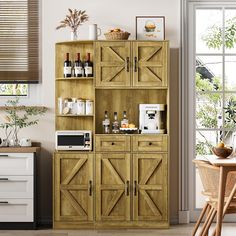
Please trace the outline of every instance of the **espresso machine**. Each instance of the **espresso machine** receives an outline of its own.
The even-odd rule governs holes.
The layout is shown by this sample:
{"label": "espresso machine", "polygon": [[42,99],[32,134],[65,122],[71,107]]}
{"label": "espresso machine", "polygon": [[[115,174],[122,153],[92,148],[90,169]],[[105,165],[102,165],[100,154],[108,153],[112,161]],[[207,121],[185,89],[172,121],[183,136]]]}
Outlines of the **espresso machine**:
{"label": "espresso machine", "polygon": [[153,134],[161,134],[165,133],[164,120],[164,118],[165,104],[139,104],[139,130],[140,128],[142,134],[148,133]]}

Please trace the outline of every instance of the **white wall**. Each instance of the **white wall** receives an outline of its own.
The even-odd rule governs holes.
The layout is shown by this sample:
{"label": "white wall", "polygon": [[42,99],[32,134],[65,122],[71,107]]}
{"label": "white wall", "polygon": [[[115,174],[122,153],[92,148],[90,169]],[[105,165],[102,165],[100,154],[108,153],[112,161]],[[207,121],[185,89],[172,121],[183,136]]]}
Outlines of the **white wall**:
{"label": "white wall", "polygon": [[[49,110],[46,116],[42,119],[37,127],[28,128],[21,131],[20,136],[25,136],[30,137],[34,140],[42,143],[42,154],[38,163],[39,169],[39,216],[43,222],[51,218],[51,167],[52,155],[54,148],[54,81],[55,77],[54,66],[55,61],[54,46],[56,42],[70,40],[70,33],[68,29],[63,29],[56,31],[55,28],[64,17],[67,12],[68,8],[84,9],[90,17],[90,20],[81,27],[79,34],[79,39],[88,39],[88,23],[97,23],[102,30],[102,34],[112,27],[118,27],[131,33],[130,39],[135,39],[135,16],[140,15],[158,15],[166,17],[166,39],[170,40],[171,49],[175,48],[173,52],[171,71],[171,76],[176,81],[173,81],[173,92],[177,94],[174,98],[174,103],[175,110],[172,110],[177,118],[178,114],[178,92],[178,51],[180,43],[180,0],[147,0],[143,1],[137,0],[95,0],[89,1],[67,0],[42,0],[42,84],[38,85],[31,85],[32,89],[30,97],[26,103],[41,104],[47,106]],[[171,217],[175,222],[178,208],[178,189],[177,189],[171,202]],[[171,161],[176,164],[171,167],[176,174],[173,178],[176,182],[171,185],[176,189],[178,184],[178,173],[178,155]],[[172,146],[176,148],[174,152],[178,154],[178,147],[177,142]],[[176,127],[178,124],[178,117],[171,126]]]}

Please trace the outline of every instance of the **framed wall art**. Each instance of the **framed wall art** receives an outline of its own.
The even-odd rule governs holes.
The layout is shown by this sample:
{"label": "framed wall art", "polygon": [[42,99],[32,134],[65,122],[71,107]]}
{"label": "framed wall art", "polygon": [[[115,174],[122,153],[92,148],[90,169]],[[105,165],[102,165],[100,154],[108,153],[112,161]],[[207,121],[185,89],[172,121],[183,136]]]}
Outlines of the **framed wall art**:
{"label": "framed wall art", "polygon": [[164,40],[165,38],[165,17],[163,16],[136,16],[136,39],[139,40]]}

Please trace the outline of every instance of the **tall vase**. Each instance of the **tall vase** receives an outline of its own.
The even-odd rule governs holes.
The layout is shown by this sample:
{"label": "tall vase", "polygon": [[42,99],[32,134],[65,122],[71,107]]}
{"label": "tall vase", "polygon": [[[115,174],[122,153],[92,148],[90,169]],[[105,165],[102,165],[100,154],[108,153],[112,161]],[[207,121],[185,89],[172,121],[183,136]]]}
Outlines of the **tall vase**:
{"label": "tall vase", "polygon": [[17,128],[14,128],[12,138],[9,143],[10,146],[19,146],[18,132]]}
{"label": "tall vase", "polygon": [[71,40],[77,40],[78,38],[78,31],[71,31]]}

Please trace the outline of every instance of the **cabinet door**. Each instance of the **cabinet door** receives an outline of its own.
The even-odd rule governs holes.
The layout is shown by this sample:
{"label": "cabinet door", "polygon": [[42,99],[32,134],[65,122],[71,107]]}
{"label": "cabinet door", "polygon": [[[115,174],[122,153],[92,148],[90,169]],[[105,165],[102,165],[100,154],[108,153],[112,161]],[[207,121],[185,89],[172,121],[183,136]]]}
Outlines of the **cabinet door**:
{"label": "cabinet door", "polygon": [[96,221],[126,221],[130,220],[130,154],[120,154],[103,153],[99,154],[96,154]]}
{"label": "cabinet door", "polygon": [[93,154],[70,153],[72,154],[63,153],[59,153],[54,156],[55,159],[54,164],[54,199],[55,203],[54,205],[55,221],[92,221],[93,219],[93,173],[93,167],[92,163],[93,159]]}
{"label": "cabinet door", "polygon": [[134,42],[133,45],[133,85],[136,86],[159,87],[167,87],[168,69],[168,42]]}
{"label": "cabinet door", "polygon": [[167,193],[168,189],[167,164],[167,154],[160,154],[152,153],[146,154],[134,154],[133,157],[133,208],[134,220],[138,221],[164,221],[168,220],[168,206],[167,208],[168,201],[168,197]]}
{"label": "cabinet door", "polygon": [[131,82],[130,81],[130,70],[131,72],[130,65],[130,42],[97,42],[96,45],[96,86],[105,87],[130,86]]}

